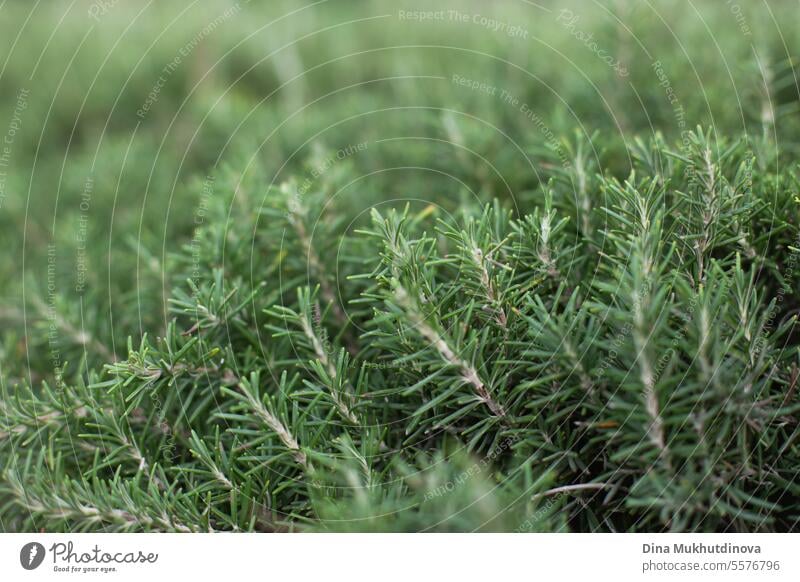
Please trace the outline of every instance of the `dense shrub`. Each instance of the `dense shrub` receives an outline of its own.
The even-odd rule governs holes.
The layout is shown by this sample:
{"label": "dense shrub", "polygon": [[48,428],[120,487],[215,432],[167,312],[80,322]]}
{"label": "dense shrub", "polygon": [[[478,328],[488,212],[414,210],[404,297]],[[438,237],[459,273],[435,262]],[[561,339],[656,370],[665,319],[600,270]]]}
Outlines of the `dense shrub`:
{"label": "dense shrub", "polygon": [[[30,87],[0,206],[0,239],[12,259],[0,263],[0,462],[0,524],[3,530],[176,531],[237,530],[473,531],[790,531],[798,527],[798,471],[800,188],[797,163],[798,89],[789,49],[799,33],[747,12],[759,42],[744,46],[726,6],[676,18],[668,29],[640,9],[617,5],[614,14],[573,5],[582,30],[625,61],[624,75],[604,63],[555,7],[545,20],[520,3],[497,8],[499,17],[526,23],[530,39],[508,39],[487,30],[377,18],[391,10],[379,2],[358,2],[285,16],[297,6],[289,2],[270,7],[242,6],[208,33],[152,99],[162,69],[227,5],[180,17],[182,3],[159,3],[156,17],[133,27],[154,43],[145,55],[127,31],[133,9],[116,6],[95,26],[70,13],[50,37],[61,14],[48,5],[22,46],[48,46],[37,66],[12,53],[1,91],[11,119],[19,94],[6,87]],[[84,31],[93,51],[63,70]],[[696,48],[687,59],[674,35],[704,48],[712,37],[720,52]],[[27,9],[14,3],[0,29],[24,21]]]}

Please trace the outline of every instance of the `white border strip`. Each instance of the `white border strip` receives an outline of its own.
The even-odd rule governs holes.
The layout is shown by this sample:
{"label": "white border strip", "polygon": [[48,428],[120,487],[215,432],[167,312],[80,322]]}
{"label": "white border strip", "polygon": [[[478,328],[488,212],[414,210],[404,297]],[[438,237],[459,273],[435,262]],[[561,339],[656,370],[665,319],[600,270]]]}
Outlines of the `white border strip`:
{"label": "white border strip", "polygon": [[[155,577],[160,580],[260,580],[391,581],[430,580],[497,582],[507,580],[634,580],[657,579],[704,580],[800,580],[797,554],[800,549],[800,534],[660,534],[382,534],[32,534],[0,534],[0,578],[7,580],[84,579],[139,580]],[[35,569],[25,570],[21,560],[40,561]]]}

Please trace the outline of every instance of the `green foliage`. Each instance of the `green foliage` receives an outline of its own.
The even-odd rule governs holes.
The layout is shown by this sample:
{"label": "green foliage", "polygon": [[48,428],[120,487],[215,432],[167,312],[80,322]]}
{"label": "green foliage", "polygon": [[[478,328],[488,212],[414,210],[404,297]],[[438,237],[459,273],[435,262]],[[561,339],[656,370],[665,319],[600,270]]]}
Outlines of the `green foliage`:
{"label": "green foliage", "polygon": [[[793,280],[798,226],[795,217],[776,214],[797,196],[798,181],[789,174],[772,200],[752,199],[739,174],[748,171],[755,189],[762,179],[745,141],[714,148],[697,132],[692,150],[679,153],[656,143],[649,147],[669,163],[670,174],[588,177],[591,230],[563,215],[570,191],[560,180],[541,186],[541,204],[518,216],[502,203],[465,205],[452,217],[434,207],[376,210],[362,229],[342,229],[340,205],[330,199],[319,235],[330,243],[320,248],[313,244],[292,183],[269,189],[269,225],[257,211],[258,197],[245,193],[232,214],[222,197],[209,205],[207,221],[175,262],[174,318],[162,338],[128,345],[128,357],[107,365],[102,376],[82,368],[36,390],[21,383],[3,397],[4,523],[20,528],[140,530],[459,530],[790,530],[795,524],[798,351],[795,328],[797,297],[782,285]],[[767,260],[776,248],[793,249],[780,260]],[[191,262],[197,276],[178,280]],[[347,248],[338,265],[330,248]]]}
{"label": "green foliage", "polygon": [[[19,87],[31,87],[0,202],[0,240],[11,259],[0,264],[0,530],[9,531],[795,531],[798,521],[800,335],[797,329],[800,250],[799,96],[794,56],[784,53],[800,39],[797,28],[776,29],[755,11],[745,11],[759,42],[744,44],[726,7],[697,6],[696,18],[678,16],[663,28],[639,5],[573,6],[585,31],[626,63],[623,80],[558,21],[558,10],[532,18],[525,3],[496,4],[506,20],[529,24],[526,42],[460,24],[399,22],[381,2],[360,1],[299,8],[292,2],[244,3],[174,68],[146,116],[136,114],[175,55],[229,5],[222,2],[184,13],[185,2],[158,2],[142,21],[122,2],[98,22],[48,5],[18,39],[22,51],[43,56],[33,68],[14,52],[1,72],[0,98],[11,118]],[[12,3],[0,25],[10,38],[28,20],[23,4]],[[709,27],[728,62],[706,49],[681,58],[683,46],[708,46]],[[83,37],[88,50],[68,66],[53,54],[71,55]],[[454,81],[454,74],[488,84],[496,95]],[[775,21],[795,22],[793,8],[775,5]]]}

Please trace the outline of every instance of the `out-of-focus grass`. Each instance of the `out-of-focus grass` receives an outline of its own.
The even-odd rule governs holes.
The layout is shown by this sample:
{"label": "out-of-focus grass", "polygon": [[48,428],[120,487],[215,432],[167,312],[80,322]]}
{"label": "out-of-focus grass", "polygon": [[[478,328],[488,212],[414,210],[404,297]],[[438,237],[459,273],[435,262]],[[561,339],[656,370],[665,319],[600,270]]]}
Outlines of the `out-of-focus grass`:
{"label": "out-of-focus grass", "polygon": [[[6,1],[0,9],[0,139],[8,137],[0,202],[0,314],[2,375],[35,379],[51,372],[48,333],[56,325],[63,359],[103,362],[120,350],[127,335],[163,329],[169,277],[164,256],[190,238],[203,197],[203,179],[225,165],[233,178],[214,182],[215,193],[231,197],[239,179],[265,185],[308,170],[308,159],[352,144],[369,143],[365,152],[347,161],[365,176],[347,192],[372,202],[397,196],[433,197],[455,207],[465,187],[483,196],[506,196],[505,181],[535,186],[548,172],[537,164],[539,151],[575,129],[588,135],[599,130],[595,148],[622,152],[637,134],[663,133],[670,140],[701,123],[730,136],[763,136],[788,156],[797,152],[797,82],[792,64],[800,45],[795,2],[692,3],[675,0],[664,2],[446,2],[329,1],[317,2],[69,2]],[[415,10],[442,10],[443,18],[421,22],[403,16]],[[626,175],[629,161],[621,154],[603,170]],[[476,165],[459,155],[459,147],[474,151],[486,161]],[[493,28],[488,19],[520,28],[515,36]],[[604,56],[619,62],[626,75],[605,64]],[[422,172],[390,170],[420,166],[437,170]]]}

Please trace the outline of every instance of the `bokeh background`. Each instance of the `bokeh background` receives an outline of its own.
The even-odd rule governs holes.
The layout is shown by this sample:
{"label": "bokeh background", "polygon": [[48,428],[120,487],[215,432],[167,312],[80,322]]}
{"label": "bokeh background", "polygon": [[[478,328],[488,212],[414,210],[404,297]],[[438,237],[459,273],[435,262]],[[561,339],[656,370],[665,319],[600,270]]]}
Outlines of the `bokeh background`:
{"label": "bokeh background", "polygon": [[592,150],[604,150],[602,171],[624,176],[631,170],[626,148],[656,134],[673,143],[698,124],[733,137],[758,137],[756,147],[774,147],[791,156],[797,153],[799,122],[797,64],[800,48],[797,0],[552,2],[545,0],[394,2],[372,0],[264,1],[4,0],[0,7],[0,372],[6,385],[48,379],[58,364],[97,366],[125,355],[127,338],[162,333],[169,318],[170,255],[191,240],[213,175],[213,195],[258,196],[260,185],[308,175],[333,155],[340,158],[323,177],[365,208],[384,200],[416,198],[456,209],[465,192],[520,201],[557,170],[544,153],[563,136],[579,133]]}

